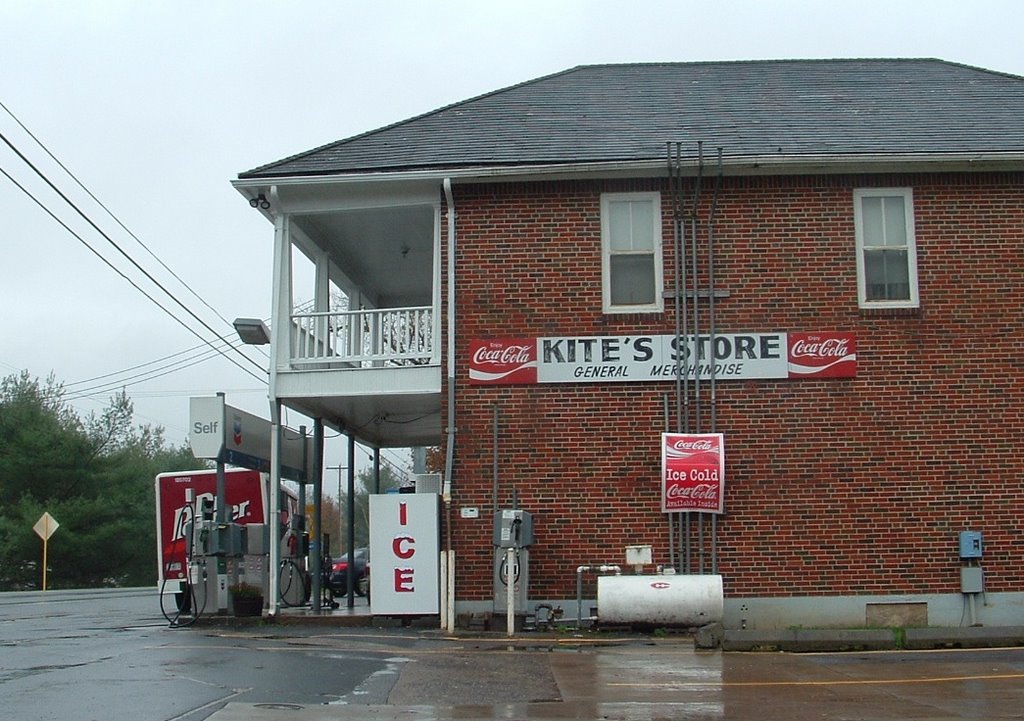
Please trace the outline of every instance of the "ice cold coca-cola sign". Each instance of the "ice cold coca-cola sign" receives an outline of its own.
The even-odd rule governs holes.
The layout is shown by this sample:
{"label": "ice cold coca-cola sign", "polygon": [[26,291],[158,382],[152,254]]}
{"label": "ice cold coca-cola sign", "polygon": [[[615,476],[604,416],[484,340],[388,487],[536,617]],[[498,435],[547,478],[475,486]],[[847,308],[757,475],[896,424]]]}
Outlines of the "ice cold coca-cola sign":
{"label": "ice cold coca-cola sign", "polygon": [[855,378],[857,369],[856,340],[854,334],[835,332],[777,332],[773,333],[719,333],[678,338],[674,335],[576,336],[474,340],[470,342],[469,379],[472,384],[520,384],[669,381],[679,377],[721,381],[790,378]]}
{"label": "ice cold coca-cola sign", "polygon": [[722,513],[724,509],[725,459],[723,434],[684,434],[664,433],[662,437],[662,512],[684,512],[695,511],[715,513]]}

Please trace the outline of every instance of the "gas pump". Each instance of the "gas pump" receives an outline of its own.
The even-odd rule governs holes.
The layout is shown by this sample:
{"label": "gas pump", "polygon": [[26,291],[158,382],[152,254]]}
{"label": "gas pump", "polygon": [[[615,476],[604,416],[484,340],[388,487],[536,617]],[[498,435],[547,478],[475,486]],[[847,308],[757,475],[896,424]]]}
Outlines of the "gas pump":
{"label": "gas pump", "polygon": [[[266,479],[260,472],[242,469],[227,469],[224,474],[224,494],[217,493],[218,475],[213,469],[160,473],[155,480],[155,503],[161,610],[172,626],[183,626],[195,621],[197,616],[232,611],[230,588],[242,582],[266,590],[270,571],[267,565],[268,550],[271,546],[266,505],[267,494]],[[287,541],[281,537],[275,540],[294,549],[281,555],[292,557],[303,569],[306,547],[302,514],[297,513],[293,494],[286,491],[283,506],[295,521],[286,525],[292,533]]]}
{"label": "gas pump", "polygon": [[286,606],[302,606],[310,601],[311,579],[306,567],[306,559],[309,554],[310,544],[309,536],[304,527],[306,518],[300,513],[288,514],[284,511],[281,516],[288,516],[282,521],[283,531],[280,545],[279,594],[281,603]]}
{"label": "gas pump", "polygon": [[495,548],[494,563],[494,615],[503,614],[510,617],[523,618],[527,611],[529,575],[529,548],[533,543],[533,524],[532,513],[519,509],[506,509],[497,511],[494,515],[493,544]]}
{"label": "gas pump", "polygon": [[[202,613],[204,609],[220,613],[228,611],[228,584],[229,572],[233,584],[238,582],[240,560],[247,551],[247,535],[245,526],[233,523],[217,521],[214,498],[201,497],[198,513],[186,525],[185,536],[189,544],[189,580],[195,600],[202,602],[196,608],[197,615]],[[229,558],[233,562],[228,566]]]}
{"label": "gas pump", "polygon": [[[165,552],[166,558],[161,558],[162,567],[161,572],[162,584],[160,593],[161,611],[170,622],[172,627],[190,625],[204,612],[206,599],[204,585],[202,597],[197,595],[196,589],[200,584],[205,584],[205,567],[196,563],[194,553],[195,543],[194,536],[197,514],[194,490],[190,488],[185,490],[185,502],[175,519],[175,528],[170,547]],[[170,591],[175,597],[175,610],[173,615],[169,613],[164,603],[165,591]]]}

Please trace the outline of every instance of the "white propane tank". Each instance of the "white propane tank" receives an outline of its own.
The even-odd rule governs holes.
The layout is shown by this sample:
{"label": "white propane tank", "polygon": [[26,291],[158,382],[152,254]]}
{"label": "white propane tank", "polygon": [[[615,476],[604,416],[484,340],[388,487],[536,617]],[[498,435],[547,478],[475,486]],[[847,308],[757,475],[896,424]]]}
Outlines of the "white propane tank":
{"label": "white propane tank", "polygon": [[723,584],[721,575],[708,574],[704,575],[643,575],[599,576],[597,582],[598,620],[602,623],[639,623],[672,626],[698,626],[722,621],[724,613]]}

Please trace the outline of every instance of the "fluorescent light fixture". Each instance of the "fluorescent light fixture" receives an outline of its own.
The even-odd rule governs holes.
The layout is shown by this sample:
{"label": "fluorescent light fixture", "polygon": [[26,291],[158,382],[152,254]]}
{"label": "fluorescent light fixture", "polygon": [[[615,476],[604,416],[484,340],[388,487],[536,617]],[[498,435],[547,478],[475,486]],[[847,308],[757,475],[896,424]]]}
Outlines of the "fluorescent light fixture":
{"label": "fluorescent light fixture", "polygon": [[237,318],[232,322],[240,338],[244,344],[255,345],[265,345],[270,343],[270,332],[266,324],[261,319],[247,318]]}

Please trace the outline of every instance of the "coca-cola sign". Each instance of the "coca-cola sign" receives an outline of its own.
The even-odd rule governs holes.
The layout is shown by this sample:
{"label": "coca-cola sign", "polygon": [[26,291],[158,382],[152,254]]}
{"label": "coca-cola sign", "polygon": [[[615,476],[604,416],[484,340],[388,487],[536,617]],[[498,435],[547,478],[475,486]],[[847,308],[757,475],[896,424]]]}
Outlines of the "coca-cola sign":
{"label": "coca-cola sign", "polygon": [[724,509],[725,461],[723,434],[684,434],[664,433],[662,437],[662,512],[688,512],[692,511],[722,513]]}
{"label": "coca-cola sign", "polygon": [[821,378],[856,377],[856,340],[853,333],[788,333],[789,377],[812,377]]}
{"label": "coca-cola sign", "polygon": [[484,341],[470,341],[470,382],[480,384],[530,384],[537,383],[537,365],[536,344],[533,339],[502,338]]}

